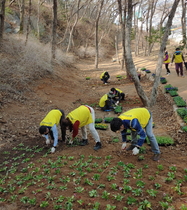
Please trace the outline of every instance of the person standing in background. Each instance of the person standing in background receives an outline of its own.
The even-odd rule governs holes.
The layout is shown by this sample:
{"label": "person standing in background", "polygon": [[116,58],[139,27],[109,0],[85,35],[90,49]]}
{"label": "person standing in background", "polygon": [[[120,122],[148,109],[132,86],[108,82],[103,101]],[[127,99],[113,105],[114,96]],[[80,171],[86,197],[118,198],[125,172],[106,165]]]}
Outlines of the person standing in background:
{"label": "person standing in background", "polygon": [[173,55],[172,60],[172,64],[174,60],[175,64],[175,67],[177,75],[178,76],[184,77],[183,72],[183,60],[185,63],[185,60],[183,54],[180,50],[180,48],[176,48],[176,50],[174,54]]}
{"label": "person standing in background", "polygon": [[171,61],[168,53],[166,49],[167,48],[164,48],[165,52],[164,59],[165,68],[166,70],[166,74],[167,76],[170,75],[171,71],[170,73],[169,67],[170,61]]}

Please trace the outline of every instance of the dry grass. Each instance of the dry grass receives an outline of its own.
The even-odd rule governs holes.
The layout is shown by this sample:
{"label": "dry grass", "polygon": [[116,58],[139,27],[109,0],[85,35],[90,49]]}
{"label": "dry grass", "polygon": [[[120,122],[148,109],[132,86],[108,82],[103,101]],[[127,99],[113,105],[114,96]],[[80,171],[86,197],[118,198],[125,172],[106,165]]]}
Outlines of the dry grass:
{"label": "dry grass", "polygon": [[[25,36],[18,35],[14,35],[8,36],[6,35],[4,41],[3,39],[2,47],[0,50],[0,91],[4,93],[9,95],[10,98],[14,98],[13,95],[21,95],[24,91],[29,90],[29,86],[35,82],[36,80],[41,79],[45,77],[52,76],[55,74],[53,70],[53,66],[51,63],[51,49],[50,44],[46,45],[42,44],[37,40],[29,37],[27,45],[25,47]],[[61,51],[57,49],[56,54],[56,58],[55,63],[61,66],[70,65],[74,62],[74,55],[65,54]]]}

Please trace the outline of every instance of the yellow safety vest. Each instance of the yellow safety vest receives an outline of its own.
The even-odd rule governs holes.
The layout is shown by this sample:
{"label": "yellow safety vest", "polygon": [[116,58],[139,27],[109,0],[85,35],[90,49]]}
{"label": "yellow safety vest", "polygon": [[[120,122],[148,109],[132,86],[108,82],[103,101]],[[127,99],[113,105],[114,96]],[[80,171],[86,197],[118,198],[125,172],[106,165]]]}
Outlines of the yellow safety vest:
{"label": "yellow safety vest", "polygon": [[40,123],[40,126],[47,126],[51,127],[55,125],[55,124],[58,125],[60,121],[62,114],[63,113],[59,110],[51,110],[46,116]]}
{"label": "yellow safety vest", "polygon": [[126,112],[125,112],[118,117],[122,120],[132,120],[136,118],[136,120],[137,118],[139,122],[143,129],[144,128],[145,128],[148,123],[149,119],[150,119],[150,115],[149,111],[145,108],[135,108],[130,110]]}
{"label": "yellow safety vest", "polygon": [[118,92],[122,93],[123,91],[117,88],[115,88]]}
{"label": "yellow safety vest", "polygon": [[69,113],[67,116],[72,123],[73,124],[77,121],[81,122],[80,123],[79,127],[82,127],[91,123],[93,123],[93,121],[91,113],[88,107],[87,107],[83,105],[81,105],[81,106]]}
{"label": "yellow safety vest", "polygon": [[179,53],[179,54],[175,52],[174,55],[174,61],[175,63],[179,63],[183,62],[182,56],[182,52]]}
{"label": "yellow safety vest", "polygon": [[106,106],[105,105],[105,101],[108,100],[108,95],[106,94],[102,96],[99,102],[99,106],[102,107]]}
{"label": "yellow safety vest", "polygon": [[104,71],[100,76],[100,79],[102,79],[105,73]]}

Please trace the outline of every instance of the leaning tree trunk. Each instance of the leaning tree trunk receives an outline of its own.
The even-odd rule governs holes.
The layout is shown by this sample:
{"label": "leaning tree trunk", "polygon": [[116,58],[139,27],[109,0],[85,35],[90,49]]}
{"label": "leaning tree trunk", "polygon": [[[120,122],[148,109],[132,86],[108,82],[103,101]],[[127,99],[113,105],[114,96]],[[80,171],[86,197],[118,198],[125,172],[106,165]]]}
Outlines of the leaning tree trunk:
{"label": "leaning tree trunk", "polygon": [[52,58],[51,60],[55,59],[56,43],[56,36],[57,20],[57,0],[53,0],[53,19],[52,34],[52,38],[51,45],[52,49],[51,47]]}
{"label": "leaning tree trunk", "polygon": [[0,0],[0,44],[2,41],[4,31],[4,27],[5,13],[5,4],[6,0]]}
{"label": "leaning tree trunk", "polygon": [[169,16],[166,26],[164,35],[162,41],[160,49],[159,56],[157,64],[156,71],[155,79],[150,99],[150,106],[151,106],[155,105],[158,92],[158,87],[160,83],[160,78],[162,67],[163,59],[164,49],[166,45],[168,38],[170,30],[172,23],[172,21],[176,11],[176,9],[180,0],[175,0],[174,2],[171,10]]}

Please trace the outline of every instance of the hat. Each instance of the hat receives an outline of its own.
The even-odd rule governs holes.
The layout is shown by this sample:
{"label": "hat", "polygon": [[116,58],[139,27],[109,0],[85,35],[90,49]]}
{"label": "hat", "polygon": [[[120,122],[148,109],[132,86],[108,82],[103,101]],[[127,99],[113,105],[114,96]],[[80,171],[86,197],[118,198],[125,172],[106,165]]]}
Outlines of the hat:
{"label": "hat", "polygon": [[112,98],[116,95],[111,91],[109,91],[108,96],[110,98]]}

